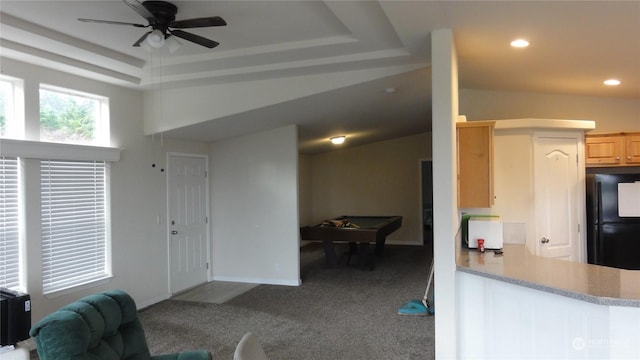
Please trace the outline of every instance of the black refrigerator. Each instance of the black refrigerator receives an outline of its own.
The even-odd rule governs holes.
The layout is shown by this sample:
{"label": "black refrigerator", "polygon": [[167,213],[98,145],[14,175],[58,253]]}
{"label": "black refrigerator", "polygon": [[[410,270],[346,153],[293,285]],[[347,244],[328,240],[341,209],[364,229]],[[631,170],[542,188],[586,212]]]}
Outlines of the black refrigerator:
{"label": "black refrigerator", "polygon": [[[630,215],[626,209],[622,210],[624,216],[619,215],[619,184],[632,184],[640,181],[640,173],[600,173],[586,175],[587,239],[588,263],[619,268],[636,270],[640,269],[640,216]],[[629,192],[625,192],[620,195],[624,196],[622,203],[635,205],[636,200],[640,206],[640,196],[629,196]],[[628,189],[630,185],[622,185],[623,188]]]}

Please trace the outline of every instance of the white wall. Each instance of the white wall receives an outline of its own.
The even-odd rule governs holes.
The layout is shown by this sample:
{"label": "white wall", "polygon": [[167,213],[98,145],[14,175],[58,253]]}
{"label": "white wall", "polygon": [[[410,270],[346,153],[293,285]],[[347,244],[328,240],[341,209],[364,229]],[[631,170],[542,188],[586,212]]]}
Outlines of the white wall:
{"label": "white wall", "polygon": [[[33,190],[27,194],[26,262],[27,290],[32,300],[32,321],[37,321],[43,316],[72,301],[89,294],[115,288],[119,288],[129,292],[140,306],[146,306],[168,297],[167,277],[168,279],[166,224],[157,224],[157,215],[164,217],[166,206],[166,175],[151,167],[153,155],[151,138],[143,136],[142,92],[102,83],[3,58],[1,62],[3,74],[24,79],[27,90],[26,116],[38,119],[38,83],[44,83],[105,96],[110,99],[111,133],[112,145],[123,149],[120,161],[111,165],[112,270],[114,277],[109,281],[96,287],[79,289],[54,298],[48,298],[42,294],[41,276],[38,180],[33,178],[25,184]],[[205,144],[174,141],[165,141],[162,149],[156,137],[155,162],[164,167],[166,151],[208,153],[209,146]],[[37,164],[32,161],[27,165],[27,171],[39,178]]]}
{"label": "white wall", "polygon": [[214,143],[212,147],[211,184],[213,279],[220,280],[255,283],[298,285],[300,280],[299,261],[298,180],[297,129],[294,125]]}
{"label": "white wall", "polygon": [[[534,202],[533,161],[533,137],[530,130],[496,130],[494,137],[494,172],[495,200],[494,206],[487,213],[501,215],[504,224],[505,236],[504,243],[512,243],[529,244],[535,253],[534,234],[535,227],[533,221],[535,213],[533,206]],[[530,234],[530,238],[525,237]]]}
{"label": "white wall", "polygon": [[460,89],[460,113],[467,116],[468,120],[489,120],[524,118],[549,118],[579,120],[596,120],[596,129],[592,133],[627,131],[640,131],[640,102],[636,99],[628,99],[570,95],[533,93],[480,90],[473,89]]}
{"label": "white wall", "polygon": [[[347,73],[326,73],[261,80],[230,82],[186,88],[158,88],[154,91],[145,94],[145,130],[147,134],[159,131],[164,131],[216,119],[220,119],[226,116],[245,112],[288,101],[398,74],[422,68],[421,64],[407,66],[392,66],[383,68],[352,70]],[[283,126],[289,123],[285,117],[280,119],[255,119],[254,126],[268,129],[276,124]],[[154,119],[159,109],[165,116],[164,121],[159,122]],[[162,75],[166,79],[171,79],[169,75]]]}
{"label": "white wall", "polygon": [[311,215],[308,222],[300,225],[313,225],[328,219],[343,215],[389,216],[403,216],[402,227],[388,236],[387,243],[406,244],[422,244],[422,215],[420,192],[421,160],[430,157],[430,132],[366,145],[332,151],[311,156],[310,178],[311,184]]}
{"label": "white wall", "polygon": [[435,319],[435,343],[436,359],[456,359],[457,327],[457,296],[455,286],[456,271],[455,258],[455,236],[459,221],[457,212],[456,159],[456,138],[455,123],[458,118],[458,80],[457,57],[452,30],[444,29],[431,32],[432,63],[433,125],[433,182],[438,191],[434,191],[433,199],[434,209],[434,270],[435,274],[434,291],[437,295],[437,315]]}

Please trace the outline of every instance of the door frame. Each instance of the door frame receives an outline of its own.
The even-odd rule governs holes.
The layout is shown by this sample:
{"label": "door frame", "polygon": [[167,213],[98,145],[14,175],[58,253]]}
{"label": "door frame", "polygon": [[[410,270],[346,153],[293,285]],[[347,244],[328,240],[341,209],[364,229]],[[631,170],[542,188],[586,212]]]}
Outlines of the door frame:
{"label": "door frame", "polygon": [[[422,174],[422,170],[425,162],[430,162],[432,166],[432,180],[431,178],[432,191],[433,193],[433,159],[430,157],[424,158],[419,159],[418,169],[419,173],[419,192],[420,196],[419,207],[420,231],[421,238],[419,243],[423,245],[429,245],[424,242],[425,233],[424,226],[424,212],[422,200],[424,195],[423,192],[423,186],[424,180]],[[431,232],[433,237],[433,221],[432,222],[432,228]],[[431,216],[433,220],[433,210]],[[432,206],[433,209],[433,203]]]}
{"label": "door frame", "polygon": [[169,222],[171,212],[170,211],[170,189],[171,157],[186,157],[203,159],[205,162],[206,182],[205,193],[205,204],[207,216],[207,224],[205,233],[207,249],[206,259],[208,264],[207,277],[208,282],[212,281],[213,275],[212,277],[213,267],[211,262],[212,256],[211,251],[212,247],[211,240],[211,226],[209,192],[210,185],[209,182],[209,157],[207,154],[176,152],[167,152],[166,155],[166,195],[165,233],[166,237],[167,257],[167,290],[170,295],[171,293],[171,235],[170,237],[171,227]]}

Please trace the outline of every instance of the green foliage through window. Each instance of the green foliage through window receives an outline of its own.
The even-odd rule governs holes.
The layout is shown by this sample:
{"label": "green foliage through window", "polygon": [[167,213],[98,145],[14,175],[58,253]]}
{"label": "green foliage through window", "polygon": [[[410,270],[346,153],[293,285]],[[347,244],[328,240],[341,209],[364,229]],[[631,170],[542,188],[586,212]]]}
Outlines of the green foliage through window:
{"label": "green foliage through window", "polygon": [[7,102],[10,98],[11,94],[10,93],[10,84],[4,82],[0,82],[0,136],[6,136],[8,131],[7,126],[7,108],[8,110]]}
{"label": "green foliage through window", "polygon": [[40,89],[40,139],[46,141],[76,143],[91,143],[94,138],[96,130],[96,114],[98,113],[99,101],[94,99],[58,92]]}

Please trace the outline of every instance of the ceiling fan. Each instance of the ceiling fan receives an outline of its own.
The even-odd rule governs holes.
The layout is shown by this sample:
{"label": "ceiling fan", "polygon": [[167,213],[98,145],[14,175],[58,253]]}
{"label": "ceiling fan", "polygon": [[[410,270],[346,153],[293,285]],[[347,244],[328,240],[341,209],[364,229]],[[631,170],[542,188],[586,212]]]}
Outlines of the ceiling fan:
{"label": "ceiling fan", "polygon": [[174,4],[164,1],[145,1],[141,3],[136,0],[122,0],[129,6],[140,15],[147,20],[148,25],[115,21],[78,18],[78,20],[83,22],[100,23],[132,26],[142,28],[152,28],[132,45],[138,47],[149,37],[149,43],[160,45],[154,47],[161,47],[164,40],[172,35],[195,43],[208,48],[213,48],[219,45],[218,42],[179,29],[204,27],[219,26],[227,26],[225,20],[218,16],[197,18],[175,21],[175,16],[178,10]]}

